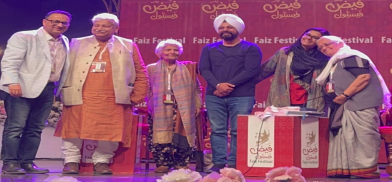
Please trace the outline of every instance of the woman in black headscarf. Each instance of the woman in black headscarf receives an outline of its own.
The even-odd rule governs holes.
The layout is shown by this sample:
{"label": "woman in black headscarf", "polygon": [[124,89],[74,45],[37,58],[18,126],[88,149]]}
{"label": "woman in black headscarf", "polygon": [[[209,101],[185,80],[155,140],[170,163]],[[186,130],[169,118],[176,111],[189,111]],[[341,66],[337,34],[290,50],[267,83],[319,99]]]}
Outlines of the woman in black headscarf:
{"label": "woman in black headscarf", "polygon": [[323,98],[323,87],[316,83],[315,79],[322,71],[330,58],[320,52],[317,48],[316,41],[321,37],[325,35],[331,35],[328,31],[322,28],[308,28],[295,43],[287,47],[282,48],[266,61],[261,64],[261,72],[256,81],[260,81],[274,75],[267,101],[267,106],[285,107],[286,106],[297,106],[311,108],[320,112],[325,111],[326,106]]}

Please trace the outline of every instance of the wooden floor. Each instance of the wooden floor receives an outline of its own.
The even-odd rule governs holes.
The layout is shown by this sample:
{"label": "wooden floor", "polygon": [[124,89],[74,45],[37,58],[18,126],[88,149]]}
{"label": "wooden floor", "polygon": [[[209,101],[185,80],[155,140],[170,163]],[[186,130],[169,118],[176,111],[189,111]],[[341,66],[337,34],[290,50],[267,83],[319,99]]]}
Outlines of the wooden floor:
{"label": "wooden floor", "polygon": [[[149,166],[151,166],[149,171],[145,171],[132,175],[123,175],[101,176],[96,176],[91,173],[87,173],[78,175],[67,175],[78,179],[79,181],[84,182],[154,182],[162,176],[161,174],[155,174],[153,171],[155,166],[154,164]],[[49,169],[51,173],[45,174],[33,174],[23,175],[6,175],[2,174],[0,180],[2,182],[42,182],[49,177],[54,175],[59,176],[64,176],[61,174],[62,166],[62,161],[54,160],[35,160],[36,164],[40,167]],[[371,182],[382,181],[390,181],[383,168],[381,171],[381,179],[374,180],[346,179],[317,178],[310,178],[306,181],[312,182],[337,181],[341,182],[346,181],[367,181]],[[246,177],[246,182],[259,182],[264,181],[263,178]],[[191,168],[195,167],[192,164]],[[202,173],[203,176],[207,174]],[[2,166],[2,161],[0,163]]]}

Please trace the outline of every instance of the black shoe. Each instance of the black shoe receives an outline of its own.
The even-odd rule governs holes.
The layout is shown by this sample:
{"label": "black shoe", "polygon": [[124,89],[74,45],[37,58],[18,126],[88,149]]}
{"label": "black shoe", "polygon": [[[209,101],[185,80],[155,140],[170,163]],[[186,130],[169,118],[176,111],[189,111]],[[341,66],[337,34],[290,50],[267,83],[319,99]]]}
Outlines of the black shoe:
{"label": "black shoe", "polygon": [[38,168],[34,163],[22,163],[21,166],[26,172],[26,173],[31,174],[44,174],[49,172],[49,170],[47,169]]}
{"label": "black shoe", "polygon": [[224,164],[214,164],[213,167],[212,167],[208,170],[205,172],[208,174],[214,172],[220,173],[220,169],[222,169],[226,167],[226,165]]}
{"label": "black shoe", "polygon": [[23,169],[21,167],[18,162],[10,162],[3,164],[2,169],[2,173],[5,174],[26,174],[26,171]]}
{"label": "black shoe", "polygon": [[236,169],[236,164],[230,164],[229,163],[228,168],[231,168]]}

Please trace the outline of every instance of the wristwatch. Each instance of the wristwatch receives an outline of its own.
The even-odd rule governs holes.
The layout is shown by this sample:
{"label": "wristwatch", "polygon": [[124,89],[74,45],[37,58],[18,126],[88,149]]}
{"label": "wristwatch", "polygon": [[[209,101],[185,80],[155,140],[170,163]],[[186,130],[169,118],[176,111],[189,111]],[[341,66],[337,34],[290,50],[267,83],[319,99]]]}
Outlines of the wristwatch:
{"label": "wristwatch", "polygon": [[344,92],[340,93],[348,99],[351,97],[347,95],[344,93]]}

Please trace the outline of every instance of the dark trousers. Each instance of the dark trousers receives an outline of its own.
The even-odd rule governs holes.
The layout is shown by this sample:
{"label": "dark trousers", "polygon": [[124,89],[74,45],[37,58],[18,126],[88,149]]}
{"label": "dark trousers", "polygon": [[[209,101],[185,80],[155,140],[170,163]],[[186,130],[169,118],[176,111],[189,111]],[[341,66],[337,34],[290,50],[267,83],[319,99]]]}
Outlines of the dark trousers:
{"label": "dark trousers", "polygon": [[54,99],[54,91],[55,87],[54,83],[48,83],[40,95],[36,98],[13,97],[8,93],[1,91],[4,98],[4,104],[7,115],[4,125],[1,154],[1,158],[5,164],[9,162],[31,163],[35,158],[41,139],[41,133],[45,126],[45,123],[51,111]]}

